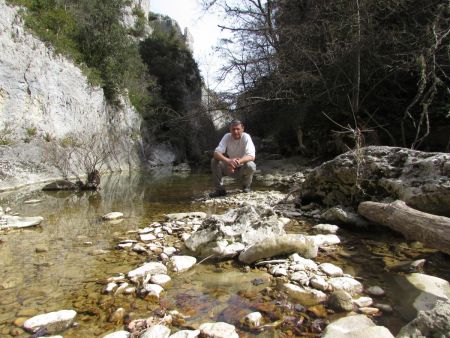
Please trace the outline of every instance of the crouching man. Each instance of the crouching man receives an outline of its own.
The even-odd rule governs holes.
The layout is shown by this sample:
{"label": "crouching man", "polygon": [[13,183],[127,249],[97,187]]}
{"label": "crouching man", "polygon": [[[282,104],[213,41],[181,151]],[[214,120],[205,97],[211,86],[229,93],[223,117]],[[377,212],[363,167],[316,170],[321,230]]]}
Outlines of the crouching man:
{"label": "crouching man", "polygon": [[231,120],[229,127],[229,133],[224,135],[215,151],[211,162],[211,166],[215,191],[209,194],[210,197],[226,196],[226,191],[223,184],[223,176],[230,176],[240,181],[242,186],[243,192],[249,192],[256,166],[254,162],[255,158],[255,147],[249,134],[244,132],[244,127],[241,121],[237,120]]}

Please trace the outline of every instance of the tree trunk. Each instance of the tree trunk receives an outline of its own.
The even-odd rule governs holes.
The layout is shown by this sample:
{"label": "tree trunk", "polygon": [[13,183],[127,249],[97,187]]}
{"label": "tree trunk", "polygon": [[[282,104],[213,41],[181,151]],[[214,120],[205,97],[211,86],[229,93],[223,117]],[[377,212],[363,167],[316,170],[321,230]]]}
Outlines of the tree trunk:
{"label": "tree trunk", "polygon": [[358,213],[371,221],[388,227],[403,234],[408,239],[412,239],[417,240],[432,248],[437,249],[450,255],[450,218],[425,213],[408,207],[403,201],[398,200],[388,204],[384,203],[368,202],[363,202],[358,205]]}

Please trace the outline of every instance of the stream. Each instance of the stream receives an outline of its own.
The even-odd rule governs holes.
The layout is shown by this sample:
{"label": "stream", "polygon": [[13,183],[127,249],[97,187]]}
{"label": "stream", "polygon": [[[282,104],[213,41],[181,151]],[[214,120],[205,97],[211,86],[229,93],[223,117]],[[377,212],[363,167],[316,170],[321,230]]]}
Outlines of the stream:
{"label": "stream", "polygon": [[[219,213],[225,210],[198,202],[211,188],[211,176],[203,174],[179,175],[135,173],[102,177],[101,191],[95,192],[46,192],[27,188],[0,195],[0,205],[22,216],[44,216],[44,221],[38,227],[0,232],[0,267],[2,274],[0,281],[0,337],[30,337],[19,327],[24,319],[38,314],[65,309],[77,310],[76,325],[63,333],[64,337],[101,337],[108,333],[123,329],[123,322],[132,319],[148,317],[151,312],[160,308],[175,309],[188,316],[184,325],[190,328],[207,321],[224,321],[236,325],[244,315],[256,309],[274,314],[273,321],[285,314],[283,302],[264,295],[261,291],[271,286],[271,275],[257,269],[246,270],[234,262],[203,262],[192,269],[173,278],[171,284],[158,303],[150,302],[135,296],[122,294],[116,296],[102,294],[105,279],[119,273],[125,273],[142,264],[147,258],[134,252],[114,249],[120,240],[133,237],[133,232],[155,221],[163,221],[165,213],[200,211],[210,214]],[[395,310],[395,288],[392,281],[393,274],[384,268],[387,261],[427,259],[425,273],[448,280],[450,276],[449,258],[439,253],[407,242],[402,237],[388,230],[358,232],[341,229],[338,234],[342,242],[338,251],[321,252],[316,261],[334,263],[361,281],[364,286],[379,285],[387,292],[382,302],[393,306],[394,311],[374,318],[376,322],[389,328],[394,335],[406,323]],[[292,328],[278,327],[262,331],[239,331],[242,337],[279,337],[296,336]],[[288,232],[308,232],[314,223],[309,220],[299,219],[289,225]],[[102,222],[101,216],[112,211],[120,211],[126,216],[119,222]],[[111,314],[121,306],[127,311],[124,318],[116,318]],[[252,189],[269,189],[256,181]],[[42,201],[30,204],[23,203],[33,199]]]}

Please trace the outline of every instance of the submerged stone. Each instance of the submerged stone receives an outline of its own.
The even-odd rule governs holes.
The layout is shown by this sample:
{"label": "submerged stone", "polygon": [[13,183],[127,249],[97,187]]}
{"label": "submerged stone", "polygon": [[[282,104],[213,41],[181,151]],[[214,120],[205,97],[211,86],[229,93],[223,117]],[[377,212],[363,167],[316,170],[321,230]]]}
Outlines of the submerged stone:
{"label": "submerged stone", "polygon": [[35,226],[40,224],[44,219],[44,218],[40,216],[30,217],[24,217],[7,215],[3,215],[2,217],[3,223],[4,224],[0,223],[0,230],[10,228],[22,228]]}

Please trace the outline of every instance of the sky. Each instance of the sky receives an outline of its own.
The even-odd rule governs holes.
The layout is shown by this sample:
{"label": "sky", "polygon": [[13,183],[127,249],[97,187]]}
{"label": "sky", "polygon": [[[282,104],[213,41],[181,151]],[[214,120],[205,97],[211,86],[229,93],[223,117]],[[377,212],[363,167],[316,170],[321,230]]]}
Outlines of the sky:
{"label": "sky", "polygon": [[225,90],[225,84],[219,85],[215,80],[219,72],[220,67],[223,62],[213,50],[224,33],[217,27],[220,20],[219,16],[212,13],[203,13],[199,0],[150,0],[150,7],[151,12],[163,14],[167,15],[176,20],[183,32],[186,26],[193,37],[194,43],[194,57],[199,67],[206,84],[213,90]]}

